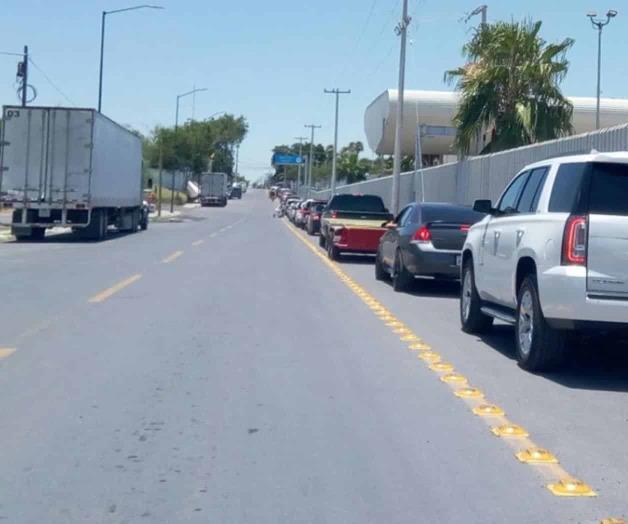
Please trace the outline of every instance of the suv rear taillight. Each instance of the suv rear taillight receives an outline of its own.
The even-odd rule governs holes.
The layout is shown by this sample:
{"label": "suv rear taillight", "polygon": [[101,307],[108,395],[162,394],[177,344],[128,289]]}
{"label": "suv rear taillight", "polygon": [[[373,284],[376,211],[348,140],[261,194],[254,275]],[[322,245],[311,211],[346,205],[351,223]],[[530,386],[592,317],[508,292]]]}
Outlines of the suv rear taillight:
{"label": "suv rear taillight", "polygon": [[426,243],[432,241],[432,236],[430,231],[427,226],[422,226],[417,230],[413,236],[412,240],[422,243]]}
{"label": "suv rear taillight", "polygon": [[563,240],[562,261],[562,265],[586,265],[587,251],[587,220],[586,216],[570,216],[567,221],[565,227]]}

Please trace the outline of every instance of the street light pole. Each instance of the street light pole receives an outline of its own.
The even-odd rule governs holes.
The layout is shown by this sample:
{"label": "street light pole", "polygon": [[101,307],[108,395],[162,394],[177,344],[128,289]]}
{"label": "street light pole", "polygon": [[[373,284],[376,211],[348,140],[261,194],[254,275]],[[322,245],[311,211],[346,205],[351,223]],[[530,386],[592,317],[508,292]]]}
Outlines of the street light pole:
{"label": "street light pole", "polygon": [[606,15],[606,20],[597,18],[597,13],[593,12],[587,14],[591,22],[594,29],[597,29],[598,33],[598,46],[597,69],[597,88],[596,111],[596,129],[600,129],[600,109],[601,87],[601,57],[602,35],[603,28],[610,23],[611,19],[617,16],[617,11],[613,10],[609,10]]}
{"label": "street light pole", "polygon": [[401,160],[402,150],[401,146],[403,125],[403,103],[404,95],[406,43],[407,29],[410,23],[411,19],[408,15],[408,0],[403,0],[402,19],[395,29],[396,34],[401,37],[399,71],[399,80],[396,112],[394,154],[392,189],[392,200],[391,204],[393,216],[395,216],[399,213]]}
{"label": "street light pole", "polygon": [[315,129],[323,127],[319,125],[308,124],[303,126],[306,128],[310,128],[311,132],[310,148],[308,162],[307,184],[308,190],[308,198],[311,190],[312,180],[313,153],[314,143],[314,137]]}
{"label": "street light pole", "polygon": [[[176,96],[176,102],[175,125],[175,141],[177,137],[178,128],[179,112],[179,103],[181,98],[188,96],[200,91],[207,91],[207,88],[196,88],[188,92]],[[171,177],[171,194],[170,209],[170,213],[173,213],[174,209],[175,180],[175,172],[173,169]],[[175,145],[176,148],[176,142]]]}
{"label": "street light pole", "polygon": [[[302,164],[298,164],[297,186],[297,195],[300,186],[306,184],[302,184]],[[294,139],[299,140],[299,156],[302,157],[303,141],[307,139],[307,137],[297,136],[299,137],[294,137]]]}
{"label": "street light pole", "polygon": [[324,89],[325,94],[335,94],[335,121],[334,144],[332,160],[331,192],[331,197],[333,197],[335,193],[337,170],[337,153],[338,131],[339,105],[339,98],[340,94],[350,94],[352,90],[347,90],[343,91],[337,88],[332,90]]}
{"label": "street light pole", "polygon": [[134,10],[145,9],[165,9],[161,6],[153,5],[138,5],[136,6],[108,11],[102,11],[101,26],[101,35],[100,56],[99,79],[98,108],[98,112],[101,112],[102,102],[103,71],[104,57],[105,28],[106,22],[106,16],[110,14],[115,14]]}

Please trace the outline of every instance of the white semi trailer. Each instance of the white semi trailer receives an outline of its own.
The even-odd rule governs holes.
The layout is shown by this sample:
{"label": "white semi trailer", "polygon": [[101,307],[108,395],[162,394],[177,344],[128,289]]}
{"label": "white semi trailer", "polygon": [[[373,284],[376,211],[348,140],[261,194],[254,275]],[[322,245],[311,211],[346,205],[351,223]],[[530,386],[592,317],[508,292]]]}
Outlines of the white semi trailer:
{"label": "white semi trailer", "polygon": [[0,154],[0,195],[3,205],[13,208],[12,231],[18,240],[43,238],[46,228],[59,227],[70,227],[84,238],[99,240],[105,237],[111,224],[121,231],[134,232],[148,227],[148,208],[143,204],[142,187],[142,146],[140,138],[95,110],[57,107],[32,107],[4,106],[3,111],[3,124]]}

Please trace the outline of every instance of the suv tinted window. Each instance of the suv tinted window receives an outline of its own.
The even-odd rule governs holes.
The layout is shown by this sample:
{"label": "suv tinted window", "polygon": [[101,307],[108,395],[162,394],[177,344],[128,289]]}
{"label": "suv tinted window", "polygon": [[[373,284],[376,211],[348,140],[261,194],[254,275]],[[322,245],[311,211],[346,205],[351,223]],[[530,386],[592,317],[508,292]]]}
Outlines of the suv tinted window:
{"label": "suv tinted window", "polygon": [[571,163],[560,165],[552,190],[549,206],[549,212],[574,212],[580,199],[582,184],[587,168],[587,163]]}
{"label": "suv tinted window", "polygon": [[328,206],[328,210],[356,211],[382,213],[386,212],[386,209],[381,198],[373,195],[336,195],[330,202]]}
{"label": "suv tinted window", "polygon": [[502,213],[511,213],[516,212],[516,205],[522,189],[529,176],[529,172],[525,172],[518,176],[511,184],[501,198],[498,208]]}
{"label": "suv tinted window", "polygon": [[598,214],[628,216],[628,165],[623,164],[603,163],[593,163],[591,186],[589,201],[589,212],[593,214]]}
{"label": "suv tinted window", "polygon": [[543,167],[532,170],[517,206],[517,211],[520,213],[529,213],[535,211],[541,191],[544,182],[548,171],[548,167]]}

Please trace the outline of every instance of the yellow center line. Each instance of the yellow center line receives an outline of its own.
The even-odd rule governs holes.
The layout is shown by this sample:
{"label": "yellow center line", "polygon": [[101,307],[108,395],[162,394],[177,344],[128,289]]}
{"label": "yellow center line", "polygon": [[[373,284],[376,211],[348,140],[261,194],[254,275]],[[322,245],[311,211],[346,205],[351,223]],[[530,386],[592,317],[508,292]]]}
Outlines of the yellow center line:
{"label": "yellow center line", "polygon": [[13,354],[16,350],[15,348],[1,347],[0,348],[0,359],[3,359]]}
{"label": "yellow center line", "polygon": [[[503,410],[489,402],[479,390],[470,387],[468,379],[454,371],[453,364],[434,365],[442,360],[438,353],[427,351],[431,346],[422,343],[419,337],[391,315],[381,318],[392,331],[401,336],[401,341],[409,343],[410,350],[424,350],[419,356],[433,372],[437,374],[442,382],[451,388],[453,393],[464,401],[470,410],[487,424],[488,428],[512,449],[514,455],[520,461],[533,467],[548,483],[545,487],[555,496],[578,497],[593,497],[597,494],[585,483],[573,477],[561,466],[552,454],[534,443],[524,429],[525,438],[509,438],[513,427],[519,427],[506,418]],[[331,260],[296,228],[284,221],[289,230],[300,240],[337,275],[340,280],[361,299],[366,302],[372,297],[359,286],[351,281],[350,277],[343,271],[340,265]],[[540,459],[549,455],[554,460],[547,462]],[[533,457],[529,460],[521,460],[522,457]],[[471,395],[470,390],[479,393]]]}
{"label": "yellow center line", "polygon": [[204,240],[200,239],[201,240],[198,240],[194,242],[192,242],[192,246],[198,246],[202,244],[203,242],[204,244]]}
{"label": "yellow center line", "polygon": [[135,274],[128,278],[119,282],[114,285],[95,295],[90,298],[88,302],[91,303],[98,303],[102,302],[123,289],[140,279],[143,276],[140,274]]}
{"label": "yellow center line", "polygon": [[166,264],[172,262],[181,256],[184,252],[180,250],[176,251],[168,256],[162,260],[162,263]]}

